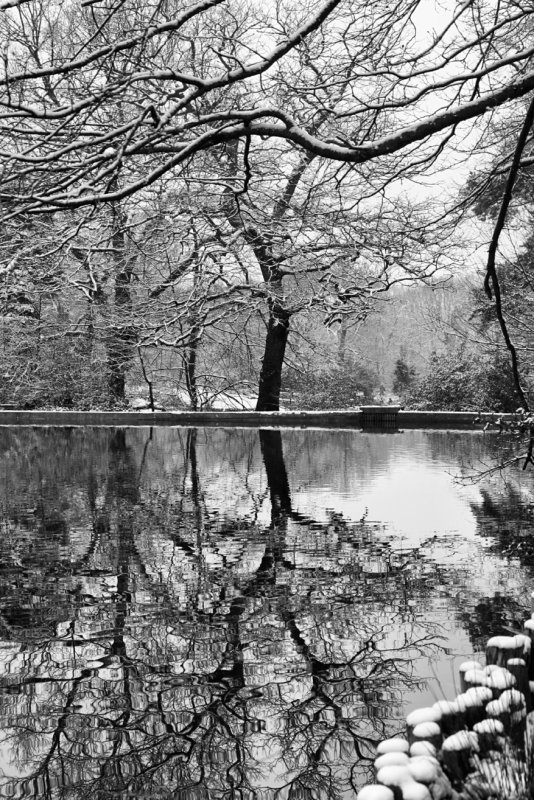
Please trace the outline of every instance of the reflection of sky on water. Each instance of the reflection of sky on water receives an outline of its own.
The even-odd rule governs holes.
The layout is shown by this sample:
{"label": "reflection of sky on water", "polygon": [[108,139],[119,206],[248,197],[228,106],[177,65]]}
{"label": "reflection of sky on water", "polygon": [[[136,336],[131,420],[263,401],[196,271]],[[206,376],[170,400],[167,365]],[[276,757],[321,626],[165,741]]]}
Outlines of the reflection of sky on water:
{"label": "reflection of sky on water", "polygon": [[[479,526],[471,504],[481,502],[481,488],[490,485],[497,495],[506,488],[505,478],[522,491],[528,501],[531,478],[519,472],[463,483],[459,479],[464,464],[455,458],[432,457],[426,432],[413,431],[394,436],[380,436],[388,444],[389,460],[376,466],[371,463],[365,474],[354,476],[348,491],[338,492],[332,488],[332,474],[326,476],[324,483],[301,490],[295,498],[295,506],[304,513],[325,518],[332,508],[347,518],[357,520],[363,518],[384,523],[386,537],[394,551],[408,555],[415,548],[431,562],[457,567],[456,581],[436,585],[431,609],[426,607],[422,616],[439,624],[447,640],[448,651],[437,660],[421,658],[418,669],[429,678],[427,689],[405,694],[408,709],[445,697],[452,697],[458,690],[458,666],[470,654],[476,655],[464,628],[451,613],[450,596],[467,609],[474,606],[478,598],[496,593],[509,594],[528,607],[531,571],[512,559],[504,560],[488,552],[487,542],[478,536]],[[493,461],[486,455],[485,463],[470,463],[467,472],[474,475]],[[364,441],[355,445],[356,454],[370,455]],[[432,435],[445,440],[451,435],[441,431]]]}
{"label": "reflection of sky on water", "polygon": [[82,798],[98,790],[104,800],[128,791],[131,798],[187,787],[188,798],[217,798],[241,781],[245,798],[289,797],[289,786],[327,798],[335,790],[348,800],[367,777],[375,742],[399,730],[407,710],[454,692],[458,664],[473,653],[481,635],[498,633],[494,625],[511,622],[527,603],[533,569],[527,553],[502,552],[502,518],[507,525],[506,547],[533,528],[527,512],[516,517],[518,495],[528,495],[530,476],[510,472],[508,487],[498,477],[462,486],[452,476],[494,456],[496,437],[429,432],[377,435],[343,431],[286,431],[259,439],[257,431],[155,429],[80,431],[0,430],[0,483],[3,487],[0,564],[0,791],[15,797]]}
{"label": "reflection of sky on water", "polygon": [[326,508],[333,508],[347,518],[357,520],[364,516],[370,520],[388,524],[389,529],[396,532],[404,538],[408,546],[416,546],[427,537],[439,533],[462,530],[463,535],[469,536],[475,533],[475,520],[468,503],[479,496],[476,487],[462,490],[445,471],[450,464],[423,463],[419,458],[411,458],[409,453],[399,452],[387,466],[387,471],[375,471],[356,481],[350,492],[338,493],[331,486],[313,487],[299,492],[296,497],[298,508],[307,513],[326,513]]}

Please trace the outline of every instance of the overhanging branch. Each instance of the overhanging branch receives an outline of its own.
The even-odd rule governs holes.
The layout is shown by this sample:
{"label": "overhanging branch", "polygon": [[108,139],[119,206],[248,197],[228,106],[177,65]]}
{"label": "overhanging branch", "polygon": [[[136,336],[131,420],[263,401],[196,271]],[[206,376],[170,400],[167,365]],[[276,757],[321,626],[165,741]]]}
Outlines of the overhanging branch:
{"label": "overhanging branch", "polygon": [[490,299],[494,299],[496,313],[506,346],[510,353],[515,387],[520,398],[521,404],[525,411],[529,410],[528,401],[521,385],[517,352],[510,335],[503,312],[501,291],[496,268],[496,257],[500,236],[503,230],[508,210],[513,194],[513,190],[521,161],[522,154],[531,128],[534,121],[534,96],[530,103],[516,146],[500,208],[489,249],[484,286],[486,293]]}

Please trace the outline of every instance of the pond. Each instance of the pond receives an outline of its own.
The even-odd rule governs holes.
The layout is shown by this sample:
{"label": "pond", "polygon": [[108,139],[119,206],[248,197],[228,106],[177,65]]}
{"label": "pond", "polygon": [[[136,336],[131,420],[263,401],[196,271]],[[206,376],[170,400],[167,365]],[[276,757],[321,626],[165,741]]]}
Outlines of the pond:
{"label": "pond", "polygon": [[507,442],[493,434],[414,431],[392,434],[334,431],[144,428],[4,428],[0,428],[0,796],[8,798],[222,799],[354,798],[360,785],[372,779],[371,765],[377,742],[401,730],[408,710],[456,693],[457,664],[483,649],[487,637],[516,627],[528,614],[534,562],[532,475],[517,468],[501,474],[492,470]]}

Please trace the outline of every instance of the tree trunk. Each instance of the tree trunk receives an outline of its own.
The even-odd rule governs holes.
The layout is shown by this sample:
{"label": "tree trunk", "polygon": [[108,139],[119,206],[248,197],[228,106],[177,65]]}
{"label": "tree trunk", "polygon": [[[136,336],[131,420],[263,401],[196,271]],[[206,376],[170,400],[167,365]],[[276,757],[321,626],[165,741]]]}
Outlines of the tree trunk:
{"label": "tree trunk", "polygon": [[[258,389],[257,411],[279,411],[283,367],[291,314],[284,306],[282,296],[283,273],[281,266],[284,260],[284,256],[276,256],[273,246],[273,237],[268,230],[263,232],[243,224],[243,220],[236,200],[236,191],[228,184],[223,193],[222,207],[231,226],[236,230],[241,230],[245,239],[255,254],[265,283],[269,289],[269,319]],[[290,175],[274,206],[271,218],[273,229],[280,224],[290,206],[293,197],[302,177],[308,166],[316,156],[312,154],[305,154]],[[238,142],[228,143],[225,152],[230,166],[228,178],[235,182],[239,172],[238,159]]]}
{"label": "tree trunk", "polygon": [[184,365],[186,388],[188,393],[191,409],[195,411],[199,410],[199,401],[197,379],[196,375],[197,359],[197,355],[201,328],[197,325],[193,325],[187,346],[183,357]]}
{"label": "tree trunk", "polygon": [[127,253],[127,245],[124,227],[126,220],[120,209],[115,209],[113,222],[114,228],[112,239],[115,263],[115,283],[113,313],[110,322],[111,328],[107,343],[108,377],[108,388],[111,401],[123,401],[125,397],[126,374],[128,366],[132,359],[135,336],[133,328],[129,323],[132,309],[131,286],[133,264]]}
{"label": "tree trunk", "polygon": [[131,278],[126,269],[121,269],[115,279],[114,314],[111,331],[108,341],[108,387],[111,401],[124,401],[125,395],[126,369],[132,353],[132,341],[131,330],[121,324],[121,317],[129,315],[131,303],[129,283]]}
{"label": "tree trunk", "polygon": [[338,358],[339,366],[342,367],[345,365],[346,353],[347,325],[346,317],[343,317],[341,321],[339,332],[338,345]]}
{"label": "tree trunk", "polygon": [[280,395],[282,379],[282,373],[289,330],[290,313],[274,301],[270,304],[268,325],[263,359],[260,373],[258,398],[256,406],[256,411],[279,411]]}

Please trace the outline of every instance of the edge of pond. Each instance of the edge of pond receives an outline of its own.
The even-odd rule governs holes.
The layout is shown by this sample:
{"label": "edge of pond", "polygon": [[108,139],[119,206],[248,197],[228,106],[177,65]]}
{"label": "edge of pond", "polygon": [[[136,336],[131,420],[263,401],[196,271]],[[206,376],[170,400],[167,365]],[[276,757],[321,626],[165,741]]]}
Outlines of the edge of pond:
{"label": "edge of pond", "polygon": [[[406,428],[413,429],[436,428],[458,430],[479,430],[487,424],[494,422],[497,415],[501,419],[513,419],[513,414],[502,414],[455,411],[404,411],[395,409],[394,420],[390,418],[387,424],[383,424],[374,416],[370,423],[366,423],[365,410],[337,411],[280,411],[276,412],[238,411],[88,411],[0,410],[0,425],[55,426],[102,426],[121,427],[144,426],[199,427],[269,427],[329,428],[395,431]],[[383,407],[386,413],[390,407]]]}

